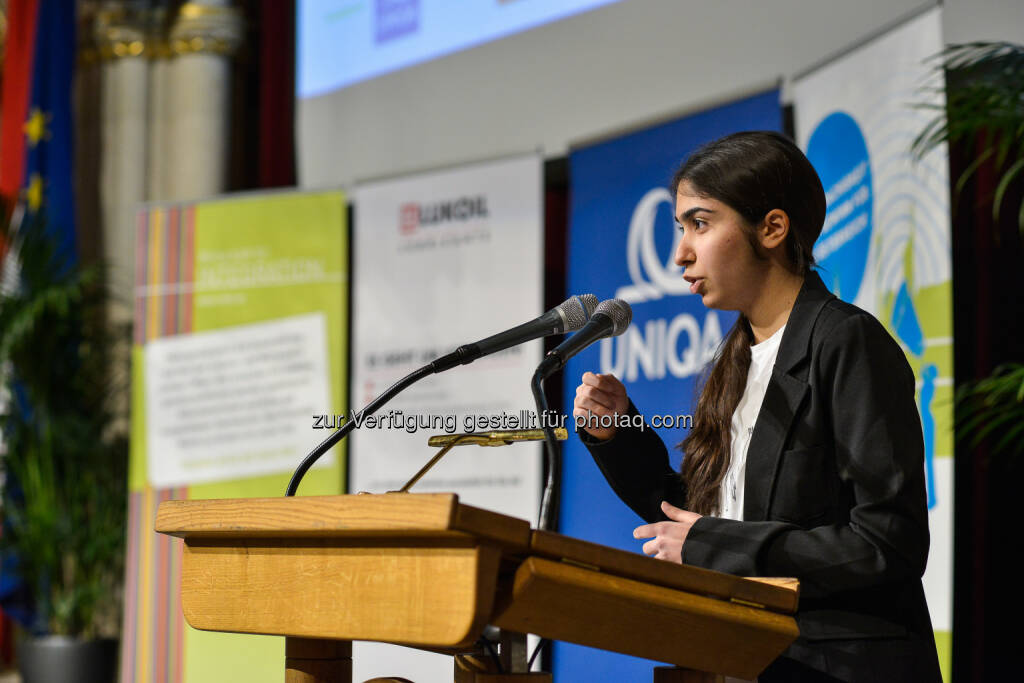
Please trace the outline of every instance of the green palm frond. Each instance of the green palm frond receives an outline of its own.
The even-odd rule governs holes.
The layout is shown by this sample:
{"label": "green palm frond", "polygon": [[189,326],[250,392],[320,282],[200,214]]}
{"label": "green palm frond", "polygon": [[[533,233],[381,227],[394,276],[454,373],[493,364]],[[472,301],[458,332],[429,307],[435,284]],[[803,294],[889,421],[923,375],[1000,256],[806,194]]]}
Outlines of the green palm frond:
{"label": "green palm frond", "polygon": [[[963,143],[976,152],[974,159],[961,174],[955,185],[958,195],[981,164],[991,160],[998,174],[997,188],[992,198],[993,218],[999,220],[1008,189],[1015,180],[1024,174],[1024,80],[1024,45],[1002,42],[991,43],[977,42],[950,46],[931,59],[945,75],[946,105],[944,109],[933,104],[922,104],[919,108],[936,110],[936,114],[916,137],[912,145],[912,152],[919,160],[938,145]],[[1017,209],[1019,229],[1024,233],[1024,200]]]}
{"label": "green palm frond", "polygon": [[1000,366],[988,377],[977,382],[965,385],[958,390],[956,399],[958,408],[956,428],[959,439],[968,441],[970,446],[975,447],[990,436],[994,440],[992,453],[1010,453],[1024,445],[1024,367],[1024,363],[1011,363]]}

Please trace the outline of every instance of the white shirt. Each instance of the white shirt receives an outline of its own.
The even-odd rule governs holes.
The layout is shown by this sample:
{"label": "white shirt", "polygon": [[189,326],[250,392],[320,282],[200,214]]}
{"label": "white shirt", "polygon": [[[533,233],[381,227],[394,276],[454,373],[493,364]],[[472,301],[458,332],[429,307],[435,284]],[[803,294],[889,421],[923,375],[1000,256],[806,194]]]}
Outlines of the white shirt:
{"label": "white shirt", "polygon": [[[777,356],[785,325],[763,342],[751,346],[751,359],[745,390],[733,414],[731,424],[731,443],[730,464],[720,489],[720,508],[719,517],[742,521],[743,517],[745,467],[752,431],[763,402],[767,387]],[[742,679],[725,677],[725,683],[751,683]]]}
{"label": "white shirt", "polygon": [[744,492],[744,482],[747,454],[754,425],[760,411],[785,328],[784,324],[771,337],[750,347],[751,359],[745,390],[733,414],[731,422],[731,449],[729,466],[720,488],[719,503],[719,517],[736,520],[743,520]]}

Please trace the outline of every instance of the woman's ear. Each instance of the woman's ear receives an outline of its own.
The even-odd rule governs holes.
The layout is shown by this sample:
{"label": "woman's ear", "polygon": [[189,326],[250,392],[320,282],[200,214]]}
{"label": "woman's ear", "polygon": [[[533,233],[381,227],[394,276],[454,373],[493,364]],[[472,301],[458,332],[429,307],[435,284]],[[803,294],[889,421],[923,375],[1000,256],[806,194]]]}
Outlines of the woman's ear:
{"label": "woman's ear", "polygon": [[773,209],[766,214],[760,227],[759,234],[759,240],[763,248],[770,250],[784,245],[790,229],[790,220],[788,215],[783,209]]}

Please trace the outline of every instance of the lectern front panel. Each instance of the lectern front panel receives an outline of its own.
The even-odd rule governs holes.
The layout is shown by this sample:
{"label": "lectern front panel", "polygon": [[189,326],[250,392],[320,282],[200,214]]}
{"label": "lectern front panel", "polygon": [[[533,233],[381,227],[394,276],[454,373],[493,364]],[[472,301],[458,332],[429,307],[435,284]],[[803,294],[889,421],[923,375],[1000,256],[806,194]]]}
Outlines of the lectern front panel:
{"label": "lectern front panel", "polygon": [[185,618],[195,629],[353,640],[371,640],[458,648],[474,641],[490,615],[501,551],[488,546],[446,547],[348,546],[326,542],[266,542],[256,538],[246,542],[197,539],[185,543],[182,580],[182,601]]}

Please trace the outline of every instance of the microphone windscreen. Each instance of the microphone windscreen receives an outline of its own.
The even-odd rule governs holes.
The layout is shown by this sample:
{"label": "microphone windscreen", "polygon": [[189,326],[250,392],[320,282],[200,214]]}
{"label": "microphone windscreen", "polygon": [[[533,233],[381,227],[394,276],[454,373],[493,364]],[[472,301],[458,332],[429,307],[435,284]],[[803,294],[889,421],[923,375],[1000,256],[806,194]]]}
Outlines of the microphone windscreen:
{"label": "microphone windscreen", "polygon": [[597,298],[594,294],[584,294],[571,297],[558,306],[557,309],[565,322],[565,332],[577,331],[582,328],[599,306]]}
{"label": "microphone windscreen", "polygon": [[632,310],[628,303],[620,299],[612,299],[601,302],[596,308],[595,313],[602,313],[608,316],[613,322],[612,336],[616,336],[622,334],[630,324],[632,316]]}

